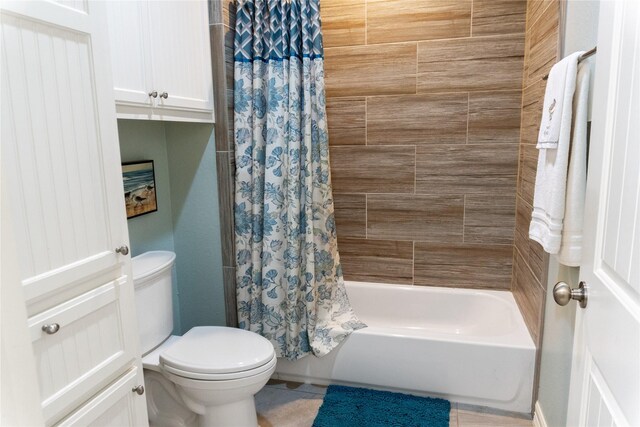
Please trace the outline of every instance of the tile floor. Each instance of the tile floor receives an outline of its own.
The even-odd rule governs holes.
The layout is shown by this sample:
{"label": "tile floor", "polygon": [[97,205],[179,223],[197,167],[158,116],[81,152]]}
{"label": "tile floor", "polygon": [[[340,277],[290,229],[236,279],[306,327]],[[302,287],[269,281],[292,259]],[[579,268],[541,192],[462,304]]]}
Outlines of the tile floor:
{"label": "tile floor", "polygon": [[[311,427],[322,402],[326,387],[272,380],[256,395],[256,406],[258,414],[258,420],[260,427]],[[532,422],[527,419],[486,413],[473,410],[462,404],[460,408],[453,402],[450,417],[450,427],[532,427]]]}

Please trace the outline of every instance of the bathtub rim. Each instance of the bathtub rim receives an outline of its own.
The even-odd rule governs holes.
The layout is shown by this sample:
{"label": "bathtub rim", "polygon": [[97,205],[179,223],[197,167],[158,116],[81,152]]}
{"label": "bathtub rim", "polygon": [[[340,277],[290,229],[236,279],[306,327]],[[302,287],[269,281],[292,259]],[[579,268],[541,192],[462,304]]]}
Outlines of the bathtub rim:
{"label": "bathtub rim", "polygon": [[[430,339],[445,342],[463,342],[478,345],[498,345],[510,348],[525,349],[536,349],[535,343],[526,325],[523,315],[511,290],[463,288],[397,284],[344,280],[348,296],[350,287],[365,289],[373,287],[416,293],[423,293],[477,295],[497,300],[501,303],[507,305],[512,312],[515,323],[514,328],[511,332],[505,334],[488,336],[465,334],[455,334],[424,330],[416,330],[415,334],[407,333],[407,328],[397,327],[388,327],[372,326],[355,331],[353,333],[374,334],[378,330],[405,338],[412,339]],[[362,319],[366,324],[366,319]]]}

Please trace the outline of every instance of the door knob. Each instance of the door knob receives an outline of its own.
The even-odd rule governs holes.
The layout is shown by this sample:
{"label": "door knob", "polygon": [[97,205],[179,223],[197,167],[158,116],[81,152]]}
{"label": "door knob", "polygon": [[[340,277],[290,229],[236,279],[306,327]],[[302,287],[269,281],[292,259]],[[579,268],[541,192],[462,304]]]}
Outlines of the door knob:
{"label": "door knob", "polygon": [[572,289],[567,283],[560,281],[553,287],[553,296],[556,303],[561,306],[567,305],[572,300],[578,301],[581,308],[586,308],[588,300],[588,294],[586,282],[580,281],[578,289]]}
{"label": "door knob", "polygon": [[127,255],[129,253],[129,249],[128,246],[124,245],[123,246],[116,248],[115,251],[117,253],[119,253],[123,255]]}
{"label": "door knob", "polygon": [[132,392],[134,392],[140,395],[144,394],[144,392],[145,390],[143,385],[139,385],[137,386],[132,388]]}
{"label": "door knob", "polygon": [[166,92],[163,92],[159,95],[161,99],[162,98],[167,99],[169,95],[168,96],[168,92],[164,91]]}
{"label": "door knob", "polygon": [[42,331],[50,335],[52,335],[58,332],[61,326],[57,323],[53,323],[51,324],[46,324],[41,327]]}
{"label": "door knob", "polygon": [[155,90],[152,91],[148,93],[149,97],[157,98],[158,94],[159,93]]}

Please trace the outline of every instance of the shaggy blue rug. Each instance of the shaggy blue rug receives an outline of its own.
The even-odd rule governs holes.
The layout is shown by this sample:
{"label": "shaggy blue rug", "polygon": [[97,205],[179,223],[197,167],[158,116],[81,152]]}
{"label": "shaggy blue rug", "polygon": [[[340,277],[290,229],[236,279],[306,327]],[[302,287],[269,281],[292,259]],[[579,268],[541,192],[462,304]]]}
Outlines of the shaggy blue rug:
{"label": "shaggy blue rug", "polygon": [[363,427],[415,427],[449,427],[450,402],[442,399],[419,397],[405,394],[342,386],[330,385],[328,389],[313,425],[315,427],[340,427],[344,426]]}

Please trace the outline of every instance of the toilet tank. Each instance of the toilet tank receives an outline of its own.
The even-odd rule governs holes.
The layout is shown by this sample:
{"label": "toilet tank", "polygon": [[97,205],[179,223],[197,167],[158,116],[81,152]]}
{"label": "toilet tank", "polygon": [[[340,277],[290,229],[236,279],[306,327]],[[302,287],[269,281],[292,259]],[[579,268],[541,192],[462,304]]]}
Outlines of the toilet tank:
{"label": "toilet tank", "polygon": [[141,349],[142,354],[144,355],[159,345],[170,336],[173,330],[172,276],[172,269],[175,259],[175,253],[168,251],[150,251],[132,258],[132,268],[135,291],[135,301]]}

